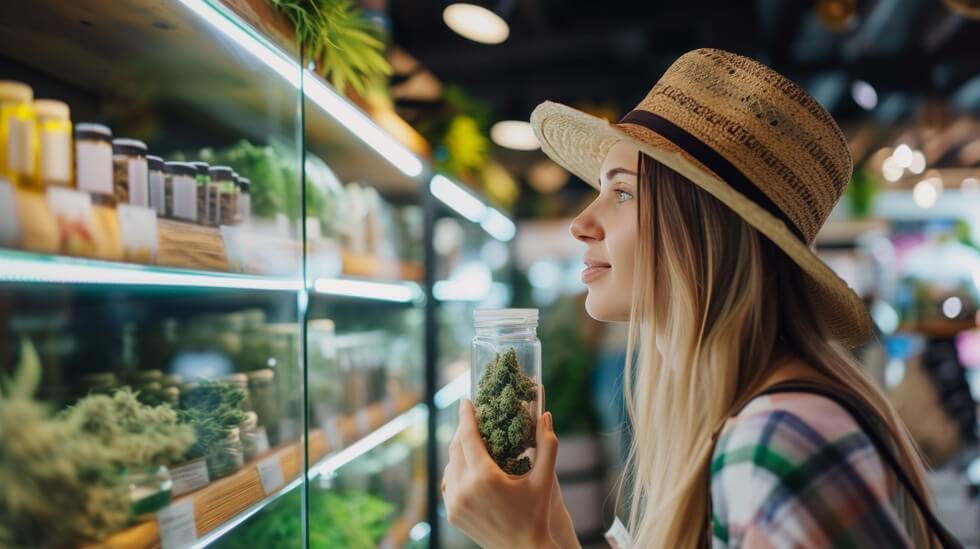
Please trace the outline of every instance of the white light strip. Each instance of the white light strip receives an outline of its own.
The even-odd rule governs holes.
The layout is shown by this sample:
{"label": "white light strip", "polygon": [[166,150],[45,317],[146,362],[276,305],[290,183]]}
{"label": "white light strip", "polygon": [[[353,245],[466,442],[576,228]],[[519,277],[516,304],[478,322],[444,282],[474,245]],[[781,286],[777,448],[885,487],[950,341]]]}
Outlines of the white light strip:
{"label": "white light strip", "polygon": [[299,64],[279,49],[235,23],[232,16],[205,0],[180,0],[189,8],[282,77],[292,86],[299,89],[302,77],[304,95],[343,125],[407,176],[417,178],[423,171],[423,162],[407,148],[380,127],[368,116],[330,87],[311,71],[305,70],[301,72]]}
{"label": "white light strip", "polygon": [[396,283],[385,283],[361,280],[320,278],[314,282],[314,291],[321,294],[408,303],[422,299],[423,295],[421,288],[414,282]]}
{"label": "white light strip", "polygon": [[290,59],[287,55],[258,37],[248,32],[231,20],[228,16],[205,0],[180,0],[186,6],[210,24],[246,50],[279,75],[288,83],[299,90],[301,74],[299,64]]}
{"label": "white light strip", "polygon": [[422,173],[423,165],[420,159],[389,134],[380,128],[374,121],[331,88],[312,72],[306,70],[304,74],[304,94],[327,113],[345,126],[407,176],[416,177]]}
{"label": "white light strip", "polygon": [[475,223],[481,222],[486,217],[487,207],[477,198],[448,178],[442,175],[435,175],[430,182],[430,190],[435,197],[468,220]]}
{"label": "white light strip", "polygon": [[434,394],[434,403],[437,409],[445,409],[470,393],[470,377],[471,373],[469,369],[458,376]]}
{"label": "white light strip", "polygon": [[31,283],[46,283],[188,287],[294,291],[302,289],[302,280],[219,273],[206,273],[122,264],[103,263],[98,261],[68,258],[34,258],[29,254],[22,258],[14,257],[18,252],[6,252],[0,259],[0,280]]}
{"label": "white light strip", "polygon": [[198,539],[195,543],[188,547],[192,549],[201,549],[209,546],[265,508],[270,504],[278,499],[282,496],[301,485],[303,480],[302,474],[278,490],[273,494],[268,496],[262,500]]}
{"label": "white light strip", "polygon": [[308,473],[308,478],[312,480],[318,476],[331,474],[347,464],[389,440],[409,427],[425,420],[427,412],[425,405],[419,404],[347,447],[324,458],[319,462],[311,467]]}
{"label": "white light strip", "polygon": [[487,214],[481,223],[481,227],[494,238],[503,242],[507,242],[513,239],[516,234],[516,227],[514,222],[494,208],[488,208]]}

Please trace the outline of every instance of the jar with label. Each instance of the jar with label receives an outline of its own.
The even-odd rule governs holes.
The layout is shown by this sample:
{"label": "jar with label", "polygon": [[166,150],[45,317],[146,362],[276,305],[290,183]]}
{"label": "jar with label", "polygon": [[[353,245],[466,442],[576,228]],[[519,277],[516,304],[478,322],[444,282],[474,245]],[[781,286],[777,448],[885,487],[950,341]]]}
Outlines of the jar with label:
{"label": "jar with label", "polygon": [[90,193],[93,203],[110,206],[115,206],[115,201],[113,178],[113,163],[112,134],[109,128],[101,124],[85,123],[76,124],[75,133],[76,185],[78,190]]}
{"label": "jar with label", "polygon": [[163,159],[157,156],[147,154],[149,198],[150,207],[156,210],[157,215],[161,217],[167,215],[165,197],[165,178],[164,167],[165,163]]}
{"label": "jar with label", "polygon": [[72,125],[70,119],[70,109],[66,103],[54,100],[35,100],[34,109],[37,121],[38,144],[37,151],[37,174],[36,187],[55,186],[72,187]]}
{"label": "jar with label", "polygon": [[250,190],[251,182],[249,178],[244,177],[240,177],[239,182],[239,196],[238,200],[239,212],[238,218],[240,223],[247,224],[250,220],[251,199]]}
{"label": "jar with label", "polygon": [[117,203],[128,204],[145,207],[149,207],[149,180],[147,154],[147,147],[145,143],[139,140],[124,138],[113,139],[113,174],[115,197]]}
{"label": "jar with label", "polygon": [[0,81],[0,176],[4,176],[18,186],[29,187],[35,184],[35,141],[36,121],[33,106],[33,91],[27,84],[11,81]]}
{"label": "jar with label", "polygon": [[[471,398],[480,419],[477,424],[484,441],[497,441],[488,444],[488,451],[499,467],[508,474],[520,475],[529,471],[533,465],[534,455],[535,429],[541,410],[541,344],[536,335],[538,309],[477,309],[474,313],[475,336],[471,346]],[[494,412],[482,414],[484,410]]]}
{"label": "jar with label", "polygon": [[211,166],[210,171],[212,193],[209,195],[213,198],[211,204],[211,224],[216,226],[221,224],[222,215],[221,208],[221,193],[229,186],[234,187],[235,183],[235,173],[230,167],[224,166]]}
{"label": "jar with label", "polygon": [[210,225],[209,210],[210,212],[210,204],[213,199],[211,196],[211,189],[210,166],[205,162],[191,162],[190,164],[196,168],[197,200],[198,223],[202,225]]}
{"label": "jar with label", "polygon": [[233,172],[231,181],[223,182],[219,189],[219,225],[234,225],[238,223],[238,213],[239,181],[240,177],[237,172]]}
{"label": "jar with label", "polygon": [[165,162],[164,168],[165,176],[165,205],[168,217],[179,220],[193,222],[197,221],[196,169],[187,162]]}

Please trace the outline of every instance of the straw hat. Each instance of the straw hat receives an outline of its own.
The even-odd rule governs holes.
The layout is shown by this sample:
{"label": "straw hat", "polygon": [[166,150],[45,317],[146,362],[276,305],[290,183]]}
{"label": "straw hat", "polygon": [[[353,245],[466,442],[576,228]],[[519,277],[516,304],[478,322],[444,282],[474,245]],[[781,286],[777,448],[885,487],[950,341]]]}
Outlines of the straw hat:
{"label": "straw hat", "polygon": [[618,142],[626,141],[712,194],[781,248],[804,271],[818,311],[840,341],[853,346],[868,340],[872,333],[869,316],[860,298],[810,249],[816,235],[851,179],[852,162],[845,137],[829,113],[795,83],[752,59],[716,49],[698,49],[685,54],[674,62],[639,105],[616,125],[558,103],[544,102],[533,111],[530,121],[546,155],[598,189],[600,168],[608,151]]}

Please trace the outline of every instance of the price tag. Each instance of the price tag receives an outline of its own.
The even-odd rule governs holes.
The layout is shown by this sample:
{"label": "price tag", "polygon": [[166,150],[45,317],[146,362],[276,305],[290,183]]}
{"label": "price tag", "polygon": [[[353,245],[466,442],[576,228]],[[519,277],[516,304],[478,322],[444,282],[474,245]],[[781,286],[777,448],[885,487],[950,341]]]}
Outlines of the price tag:
{"label": "price tag", "polygon": [[604,535],[612,549],[628,549],[631,544],[631,537],[628,531],[617,516],[612,526]]}
{"label": "price tag", "polygon": [[157,513],[157,519],[159,524],[160,540],[162,549],[183,549],[194,543],[197,539],[197,532],[194,513],[193,500],[189,498],[166,507]]}
{"label": "price tag", "polygon": [[267,432],[265,427],[259,427],[256,429],[255,440],[256,454],[261,454],[267,452],[270,448],[270,446]]}
{"label": "price tag", "polygon": [[257,463],[257,468],[263,489],[267,496],[272,493],[284,484],[284,479],[280,461],[277,455]]}
{"label": "price tag", "polygon": [[330,450],[336,450],[344,447],[344,442],[336,418],[331,417],[322,423],[322,429],[324,430],[328,445]]}
{"label": "price tag", "polygon": [[90,194],[60,187],[48,187],[46,195],[49,208],[51,212],[55,217],[59,228],[59,237],[63,251],[71,255],[90,256],[94,255],[96,251],[94,217]]}
{"label": "price tag", "polygon": [[145,264],[155,262],[158,251],[158,239],[156,211],[150,208],[125,204],[118,204],[117,212],[125,258],[129,261]]}
{"label": "price tag", "polygon": [[0,245],[10,247],[16,246],[20,240],[20,230],[18,217],[16,196],[12,184],[4,178],[0,178]]}
{"label": "price tag", "polygon": [[170,474],[173,482],[172,489],[174,497],[196,490],[205,486],[210,483],[207,467],[205,459],[201,458],[179,466],[170,468]]}
{"label": "price tag", "polygon": [[361,436],[366,435],[371,432],[370,412],[370,408],[363,408],[358,411],[355,417],[356,426]]}

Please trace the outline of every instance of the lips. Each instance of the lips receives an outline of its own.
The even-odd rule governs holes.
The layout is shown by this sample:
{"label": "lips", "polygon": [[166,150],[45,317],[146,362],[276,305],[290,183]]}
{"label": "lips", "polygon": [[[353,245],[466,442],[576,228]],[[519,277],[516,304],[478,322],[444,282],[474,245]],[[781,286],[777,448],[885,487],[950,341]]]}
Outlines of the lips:
{"label": "lips", "polygon": [[611,270],[611,264],[590,258],[585,258],[585,263],[586,267],[581,274],[581,279],[584,284],[587,284],[592,281],[605,274]]}

